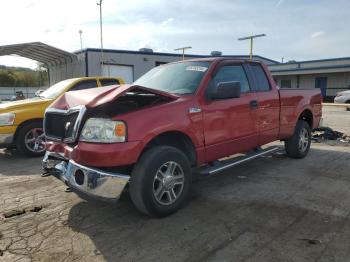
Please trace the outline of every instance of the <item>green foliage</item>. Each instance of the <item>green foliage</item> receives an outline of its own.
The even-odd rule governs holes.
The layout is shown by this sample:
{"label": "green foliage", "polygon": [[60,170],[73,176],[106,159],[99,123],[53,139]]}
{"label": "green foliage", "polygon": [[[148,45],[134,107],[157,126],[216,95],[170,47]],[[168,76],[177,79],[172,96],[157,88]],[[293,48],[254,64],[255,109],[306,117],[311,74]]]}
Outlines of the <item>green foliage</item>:
{"label": "green foliage", "polygon": [[3,65],[0,65],[0,87],[33,87],[48,86],[48,77],[47,70],[39,63],[38,66],[35,70],[29,68],[15,67],[7,67]]}
{"label": "green foliage", "polygon": [[11,87],[16,85],[16,77],[12,74],[8,72],[1,70],[0,71],[0,86],[5,87]]}

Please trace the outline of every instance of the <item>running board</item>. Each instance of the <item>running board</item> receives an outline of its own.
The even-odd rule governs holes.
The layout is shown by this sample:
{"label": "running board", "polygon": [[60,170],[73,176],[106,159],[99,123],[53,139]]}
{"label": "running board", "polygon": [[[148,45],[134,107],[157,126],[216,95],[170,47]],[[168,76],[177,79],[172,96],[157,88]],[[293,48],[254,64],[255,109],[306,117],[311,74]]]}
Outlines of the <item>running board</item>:
{"label": "running board", "polygon": [[207,176],[215,174],[235,166],[239,165],[243,163],[265,155],[270,154],[275,151],[276,151],[280,148],[277,147],[270,147],[268,148],[259,150],[252,153],[247,154],[243,156],[240,156],[230,159],[219,161],[213,166],[207,166],[203,168],[199,168],[197,172],[201,175]]}

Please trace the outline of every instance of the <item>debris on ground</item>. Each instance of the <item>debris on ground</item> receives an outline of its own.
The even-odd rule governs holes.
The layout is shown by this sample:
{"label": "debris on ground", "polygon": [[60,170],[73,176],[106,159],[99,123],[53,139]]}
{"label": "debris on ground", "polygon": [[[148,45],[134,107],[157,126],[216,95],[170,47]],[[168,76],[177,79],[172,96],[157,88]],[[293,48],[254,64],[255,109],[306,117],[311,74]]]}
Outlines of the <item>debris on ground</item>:
{"label": "debris on ground", "polygon": [[30,207],[25,209],[12,210],[8,212],[0,214],[0,219],[4,219],[22,215],[28,212],[34,212],[36,213],[42,210],[43,206],[32,206],[34,207]]}
{"label": "debris on ground", "polygon": [[0,248],[0,256],[3,256],[3,252]]}
{"label": "debris on ground", "polygon": [[322,244],[322,241],[317,239],[311,239],[303,238],[298,240],[304,241],[311,245]]}
{"label": "debris on ground", "polygon": [[321,127],[314,130],[312,136],[312,141],[322,143],[320,142],[324,142],[328,140],[337,141],[337,142],[346,143],[350,144],[350,136],[344,134],[344,133],[336,131],[328,127]]}
{"label": "debris on ground", "polygon": [[41,206],[35,206],[31,208],[28,210],[31,212],[37,212],[41,211],[43,207]]}
{"label": "debris on ground", "polygon": [[21,210],[12,210],[8,212],[3,214],[4,217],[6,218],[10,218],[12,217],[21,215],[25,213],[25,210],[23,209],[19,209]]}

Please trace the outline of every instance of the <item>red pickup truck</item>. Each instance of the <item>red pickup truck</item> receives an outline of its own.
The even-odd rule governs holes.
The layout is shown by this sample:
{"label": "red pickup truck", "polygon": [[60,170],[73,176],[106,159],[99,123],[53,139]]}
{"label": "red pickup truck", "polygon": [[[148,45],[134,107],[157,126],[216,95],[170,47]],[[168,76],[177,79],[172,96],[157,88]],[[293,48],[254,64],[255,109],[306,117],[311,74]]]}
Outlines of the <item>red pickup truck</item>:
{"label": "red pickup truck", "polygon": [[[286,154],[293,158],[302,158],[306,156],[310,147],[311,130],[319,125],[321,117],[321,93],[317,90],[279,90],[265,65],[259,62],[238,60],[223,57],[189,60],[164,65],[154,68],[131,85],[112,86],[87,90],[69,92],[52,104],[45,114],[44,125],[47,151],[43,161],[43,168],[66,183],[71,189],[84,198],[98,198],[106,200],[117,200],[127,186],[135,207],[147,215],[159,217],[168,215],[178,210],[185,201],[191,190],[192,173],[213,174],[241,163],[272,152],[276,147],[261,148],[261,146],[276,140],[285,141]],[[227,157],[239,154],[239,157]]]}

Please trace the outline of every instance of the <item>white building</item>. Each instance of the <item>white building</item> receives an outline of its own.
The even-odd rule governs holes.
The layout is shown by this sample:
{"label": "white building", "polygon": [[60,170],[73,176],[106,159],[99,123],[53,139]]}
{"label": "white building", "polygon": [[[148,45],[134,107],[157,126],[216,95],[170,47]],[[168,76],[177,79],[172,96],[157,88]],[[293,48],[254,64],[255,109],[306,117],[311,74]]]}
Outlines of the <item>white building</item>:
{"label": "white building", "polygon": [[343,58],[339,58],[318,60],[295,62],[270,65],[269,68],[277,83],[282,88],[298,88],[307,89],[320,88],[324,98],[330,100],[335,96],[337,92],[348,90],[350,87],[350,57]]}

